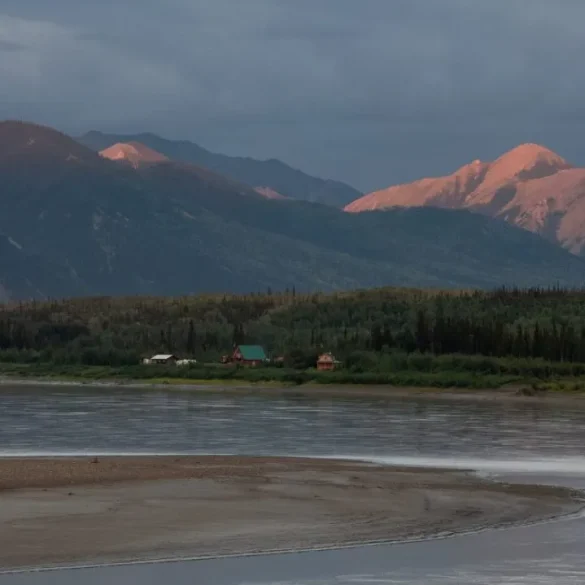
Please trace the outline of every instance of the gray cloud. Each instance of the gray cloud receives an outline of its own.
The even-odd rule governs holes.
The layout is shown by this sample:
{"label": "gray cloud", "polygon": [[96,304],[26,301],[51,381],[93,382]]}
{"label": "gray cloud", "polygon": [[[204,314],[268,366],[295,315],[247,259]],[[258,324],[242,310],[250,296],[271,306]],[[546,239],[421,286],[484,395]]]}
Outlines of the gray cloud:
{"label": "gray cloud", "polygon": [[24,47],[18,43],[0,40],[0,52],[16,52],[20,51],[24,49]]}
{"label": "gray cloud", "polygon": [[347,180],[366,190],[450,170],[475,158],[492,158],[516,144],[528,140],[543,142],[576,162],[585,164],[582,150],[584,77],[581,73],[585,4],[580,0],[493,0],[486,2],[467,0],[294,0],[214,0],[210,2],[187,0],[104,0],[88,3],[71,0],[3,0],[0,9],[0,52],[11,46],[10,59],[0,59],[0,107],[6,116],[33,119],[75,133],[94,128],[112,131],[150,130],[170,137],[191,139],[207,147],[232,154],[281,158],[310,172]]}

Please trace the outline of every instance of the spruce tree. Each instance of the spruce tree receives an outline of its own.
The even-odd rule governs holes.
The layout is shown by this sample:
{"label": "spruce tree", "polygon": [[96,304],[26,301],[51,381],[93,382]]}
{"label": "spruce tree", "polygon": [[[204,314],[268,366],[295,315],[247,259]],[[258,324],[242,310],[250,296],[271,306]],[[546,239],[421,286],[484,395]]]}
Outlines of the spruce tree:
{"label": "spruce tree", "polygon": [[194,323],[192,319],[189,321],[189,325],[187,337],[186,348],[189,354],[193,355],[195,352],[196,336],[195,334]]}

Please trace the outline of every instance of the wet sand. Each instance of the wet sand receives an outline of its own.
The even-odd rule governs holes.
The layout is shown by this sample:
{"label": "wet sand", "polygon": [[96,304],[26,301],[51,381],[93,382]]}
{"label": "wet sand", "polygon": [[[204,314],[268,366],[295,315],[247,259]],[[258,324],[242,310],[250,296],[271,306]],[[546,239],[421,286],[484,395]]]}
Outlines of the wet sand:
{"label": "wet sand", "polygon": [[562,488],[499,484],[468,474],[441,470],[396,468],[350,461],[303,459],[212,456],[204,457],[141,457],[0,459],[0,568],[10,568],[178,558],[340,546],[367,542],[400,540],[540,520],[576,511],[581,507],[578,494]]}

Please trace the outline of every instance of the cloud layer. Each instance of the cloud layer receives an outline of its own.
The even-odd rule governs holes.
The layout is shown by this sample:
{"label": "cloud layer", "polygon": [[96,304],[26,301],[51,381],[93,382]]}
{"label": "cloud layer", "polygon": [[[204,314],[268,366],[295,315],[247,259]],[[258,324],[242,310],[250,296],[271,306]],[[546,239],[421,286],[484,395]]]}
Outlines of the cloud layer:
{"label": "cloud layer", "polygon": [[0,116],[31,119],[75,133],[93,128],[111,131],[151,130],[172,138],[186,138],[227,153],[280,158],[314,173],[344,179],[366,190],[428,174],[446,172],[474,158],[491,158],[520,141],[540,141],[578,163],[585,163],[582,146],[585,80],[580,68],[585,49],[585,3],[579,0],[493,0],[484,3],[465,0],[295,0],[212,0],[125,0],[85,3],[78,0],[4,0],[0,6]]}

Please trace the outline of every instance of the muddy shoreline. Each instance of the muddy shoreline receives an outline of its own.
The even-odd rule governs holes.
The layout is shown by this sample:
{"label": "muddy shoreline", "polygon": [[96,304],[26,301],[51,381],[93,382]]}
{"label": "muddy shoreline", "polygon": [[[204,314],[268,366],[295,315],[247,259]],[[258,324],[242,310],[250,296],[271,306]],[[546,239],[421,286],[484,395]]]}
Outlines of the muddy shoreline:
{"label": "muddy shoreline", "polygon": [[441,470],[388,467],[353,461],[268,457],[208,456],[162,457],[112,457],[0,458],[0,569],[195,557],[347,546],[362,543],[398,541],[543,520],[578,511],[582,505],[580,494],[564,488],[495,483],[468,473]]}
{"label": "muddy shoreline", "polygon": [[497,389],[471,389],[424,387],[410,387],[348,384],[342,385],[322,385],[318,384],[288,385],[265,383],[250,384],[244,381],[226,383],[210,381],[195,381],[188,383],[164,383],[129,380],[119,380],[87,381],[41,378],[14,378],[7,376],[0,376],[0,392],[16,387],[33,388],[44,388],[65,387],[83,389],[162,391],[228,396],[232,397],[254,395],[266,397],[284,397],[326,399],[347,399],[404,400],[413,399],[442,401],[465,400],[484,402],[494,402],[563,405],[569,405],[580,408],[585,408],[585,393],[540,392],[533,395],[522,392],[526,385],[514,386]]}

